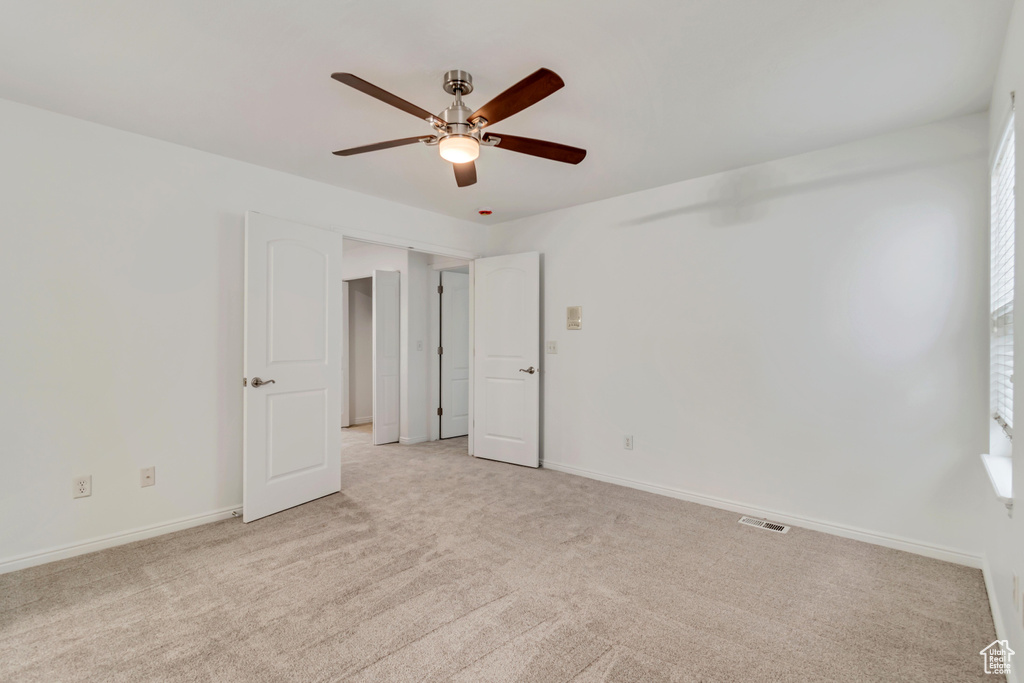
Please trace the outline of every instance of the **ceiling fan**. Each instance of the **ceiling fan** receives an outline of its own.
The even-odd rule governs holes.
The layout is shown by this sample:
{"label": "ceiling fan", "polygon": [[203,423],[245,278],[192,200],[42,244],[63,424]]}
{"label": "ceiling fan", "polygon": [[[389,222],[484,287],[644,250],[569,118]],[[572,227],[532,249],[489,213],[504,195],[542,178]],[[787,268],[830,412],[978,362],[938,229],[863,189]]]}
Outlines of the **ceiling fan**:
{"label": "ceiling fan", "polygon": [[434,127],[433,134],[399,139],[333,152],[340,157],[418,143],[438,146],[441,157],[453,164],[457,185],[463,187],[474,184],[477,180],[475,162],[479,155],[481,146],[490,146],[571,164],[579,164],[586,155],[586,150],[561,144],[523,137],[484,132],[483,128],[512,116],[545,98],[564,86],[563,80],[550,69],[541,68],[504,91],[473,113],[461,99],[473,91],[472,78],[468,72],[457,70],[446,71],[443,80],[443,90],[456,97],[453,104],[436,116],[428,111],[349,73],[334,73],[331,77],[340,82],[430,123]]}

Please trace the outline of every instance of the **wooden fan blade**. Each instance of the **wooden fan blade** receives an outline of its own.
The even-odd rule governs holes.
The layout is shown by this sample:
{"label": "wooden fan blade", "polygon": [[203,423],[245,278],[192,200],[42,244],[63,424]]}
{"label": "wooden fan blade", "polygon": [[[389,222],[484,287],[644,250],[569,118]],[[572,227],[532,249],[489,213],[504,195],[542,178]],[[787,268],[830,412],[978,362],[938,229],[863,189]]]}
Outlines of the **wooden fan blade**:
{"label": "wooden fan blade", "polygon": [[412,144],[430,138],[422,136],[412,137],[399,139],[353,148],[333,152],[333,154],[340,156],[347,156]]}
{"label": "wooden fan blade", "polygon": [[587,154],[586,150],[556,143],[529,138],[495,133],[488,133],[483,136],[485,141],[495,138],[499,139],[496,147],[512,151],[544,158],[570,164],[579,164]]}
{"label": "wooden fan blade", "polygon": [[507,118],[538,102],[564,86],[564,81],[554,72],[545,68],[541,68],[501,93],[478,110],[470,117],[471,121],[477,118],[485,118],[488,126]]}
{"label": "wooden fan blade", "polygon": [[470,161],[465,163],[457,164],[453,164],[454,172],[458,187],[465,187],[476,183],[477,181],[475,162]]}
{"label": "wooden fan blade", "polygon": [[438,122],[445,124],[442,120],[430,112],[409,102],[350,73],[333,73],[332,78],[361,92],[417,117],[432,122]]}

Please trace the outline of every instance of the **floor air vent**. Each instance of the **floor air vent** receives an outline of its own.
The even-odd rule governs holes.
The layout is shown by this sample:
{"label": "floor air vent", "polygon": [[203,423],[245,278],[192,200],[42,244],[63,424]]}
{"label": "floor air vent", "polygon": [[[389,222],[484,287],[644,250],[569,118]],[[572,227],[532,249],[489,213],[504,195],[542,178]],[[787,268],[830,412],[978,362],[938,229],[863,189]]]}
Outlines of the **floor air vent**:
{"label": "floor air vent", "polygon": [[779,533],[787,533],[790,527],[776,523],[750,517],[744,516],[739,521],[739,523],[764,529]]}

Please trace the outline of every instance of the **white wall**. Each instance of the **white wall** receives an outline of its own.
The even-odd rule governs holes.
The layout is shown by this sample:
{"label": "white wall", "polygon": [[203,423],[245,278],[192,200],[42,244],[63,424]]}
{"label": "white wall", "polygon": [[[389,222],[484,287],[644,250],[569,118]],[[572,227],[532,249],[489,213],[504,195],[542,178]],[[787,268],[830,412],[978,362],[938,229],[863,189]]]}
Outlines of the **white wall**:
{"label": "white wall", "polygon": [[[1024,645],[1024,629],[1021,606],[1013,603],[1013,574],[1024,575],[1024,505],[1019,494],[1015,495],[1015,518],[1009,518],[1005,507],[996,501],[989,488],[981,507],[984,515],[986,572],[997,630],[1001,638],[1007,638],[1018,653]],[[1024,6],[1016,1],[1006,37],[989,112],[989,149],[992,162],[1010,109],[1010,93],[1015,91],[1017,95],[1015,125],[1016,147],[1016,253],[1015,262],[1016,282],[1015,301],[1024,301],[1024,279],[1020,275],[1024,262],[1024,229],[1021,224],[1024,211],[1024,196],[1020,179],[1024,177],[1024,146],[1024,122],[1020,105],[1024,96]],[[1014,492],[1024,491],[1024,465],[1018,452],[1014,454]],[[991,430],[990,452],[1006,452],[1006,444],[999,430]],[[1018,400],[1014,411],[1014,423],[1020,440],[1020,428],[1024,423],[1024,401]],[[1024,358],[1024,335],[1018,334],[1015,339],[1014,356],[1018,359]],[[1021,680],[1019,673],[1015,673],[1015,680]],[[987,418],[987,424],[994,422]]]}
{"label": "white wall", "polygon": [[364,278],[349,281],[349,347],[349,413],[352,424],[363,424],[373,421],[373,359],[372,336],[372,279]]}
{"label": "white wall", "polygon": [[373,270],[389,270],[404,273],[408,266],[408,250],[372,244],[348,239],[344,239],[343,244],[343,256],[342,269],[343,279],[347,281],[362,278],[372,277]]}
{"label": "white wall", "polygon": [[[969,563],[981,562],[980,509],[987,486],[976,455],[985,447],[987,402],[987,246],[986,117],[976,115],[491,227],[489,254],[541,251],[544,337],[559,342],[559,355],[543,355],[543,465],[740,509],[770,511],[771,516]],[[583,330],[565,331],[565,307],[583,305]],[[634,435],[635,451],[622,449],[625,434]]]}
{"label": "white wall", "polygon": [[401,390],[402,401],[400,442],[406,444],[423,442],[429,439],[428,409],[431,403],[429,395],[429,325],[430,255],[409,251],[408,273],[403,278],[401,289],[403,320],[409,323],[402,326],[401,339],[402,358],[406,365],[401,377]]}
{"label": "white wall", "polygon": [[[221,514],[241,504],[243,213],[250,209],[305,223],[391,235],[413,243],[438,245],[442,250],[480,251],[479,226],[270,170],[10,102],[0,101],[0,321],[0,393],[0,570],[58,556],[39,552],[107,538],[136,529],[165,530]],[[72,476],[93,475],[93,497],[71,499]],[[139,468],[156,465],[156,487],[139,488]]]}

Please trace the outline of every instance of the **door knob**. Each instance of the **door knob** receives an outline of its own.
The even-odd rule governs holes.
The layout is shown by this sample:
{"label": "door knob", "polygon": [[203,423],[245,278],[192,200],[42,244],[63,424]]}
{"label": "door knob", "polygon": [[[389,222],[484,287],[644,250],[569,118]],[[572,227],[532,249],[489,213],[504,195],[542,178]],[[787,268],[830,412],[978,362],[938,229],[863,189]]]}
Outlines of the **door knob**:
{"label": "door knob", "polygon": [[254,387],[258,387],[267,384],[276,383],[274,379],[268,380],[263,380],[259,377],[254,377],[250,384]]}
{"label": "door knob", "polygon": [[527,373],[532,375],[533,374],[538,371],[537,369],[532,366],[528,367],[530,368],[524,369],[519,369],[519,372],[522,372]]}

